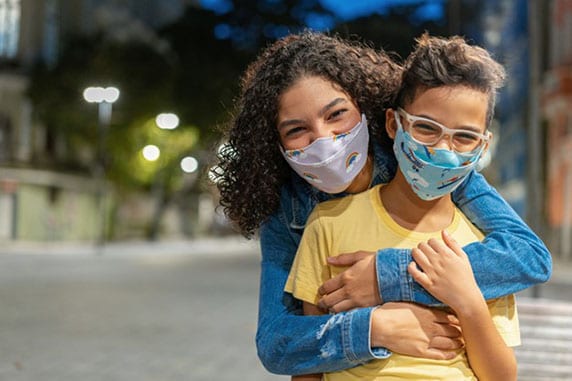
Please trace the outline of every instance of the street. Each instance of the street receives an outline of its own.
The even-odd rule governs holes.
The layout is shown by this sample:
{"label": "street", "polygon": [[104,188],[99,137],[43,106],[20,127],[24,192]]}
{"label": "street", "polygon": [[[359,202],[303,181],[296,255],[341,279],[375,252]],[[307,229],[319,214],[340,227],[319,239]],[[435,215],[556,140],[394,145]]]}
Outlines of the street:
{"label": "street", "polygon": [[149,251],[138,254],[126,250],[98,255],[68,249],[60,255],[55,248],[49,253],[13,253],[0,255],[0,379],[14,381],[123,381],[138,380],[143,381],[284,380],[289,378],[270,375],[264,370],[257,357],[254,342],[257,315],[258,255],[255,251],[242,250],[235,254],[216,253],[212,249],[187,254],[173,253],[163,248],[154,253]]}
{"label": "street", "polygon": [[[191,243],[118,245],[107,247],[100,253],[92,248],[78,247],[27,247],[0,251],[0,379],[14,381],[121,381],[140,380],[144,381],[285,380],[289,378],[271,375],[264,370],[256,355],[254,340],[256,326],[259,267],[259,255],[256,242],[246,243],[238,238]],[[570,283],[552,282],[540,289],[541,297],[571,300]],[[563,271],[555,273],[557,279],[569,279]],[[529,290],[522,295],[531,296]]]}

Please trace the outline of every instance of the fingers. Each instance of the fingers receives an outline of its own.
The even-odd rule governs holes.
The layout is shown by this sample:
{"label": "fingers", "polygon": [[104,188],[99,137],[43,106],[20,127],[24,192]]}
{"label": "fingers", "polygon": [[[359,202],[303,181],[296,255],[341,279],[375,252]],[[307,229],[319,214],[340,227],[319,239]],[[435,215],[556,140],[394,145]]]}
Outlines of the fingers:
{"label": "fingers", "polygon": [[457,317],[453,314],[440,310],[434,309],[430,310],[433,315],[432,319],[436,322],[442,324],[450,324],[455,326],[459,326],[461,324],[460,323]]}
{"label": "fingers", "polygon": [[337,313],[347,311],[356,307],[357,307],[350,299],[346,299],[330,307],[328,310],[331,313]]}
{"label": "fingers", "polygon": [[322,296],[327,295],[334,292],[335,291],[340,289],[343,285],[343,283],[342,276],[338,275],[328,280],[321,285],[318,290],[319,295]]}
{"label": "fingers", "polygon": [[330,265],[339,266],[351,266],[368,256],[375,254],[374,252],[360,251],[355,251],[357,252],[341,254],[333,257],[329,257],[327,260]]}
{"label": "fingers", "polygon": [[460,338],[454,338],[439,336],[435,336],[430,343],[430,349],[436,349],[442,351],[455,351],[460,349],[464,347],[464,341]]}
{"label": "fingers", "polygon": [[449,360],[453,359],[456,355],[456,351],[445,351],[433,348],[429,348],[424,354],[423,352],[423,357],[428,358],[426,359],[443,360]]}
{"label": "fingers", "polygon": [[439,324],[435,327],[434,331],[436,336],[444,337],[454,339],[461,339],[462,335],[460,327],[446,323],[444,324]]}
{"label": "fingers", "polygon": [[327,294],[320,299],[318,303],[318,306],[323,309],[328,310],[337,304],[341,302],[346,299],[346,295],[344,294],[342,290],[339,289],[335,291]]}
{"label": "fingers", "polygon": [[[418,268],[418,263],[423,263],[427,266],[427,260],[421,251],[417,249],[412,249],[412,256],[414,261],[410,262],[407,269],[412,278],[423,287],[426,288],[432,283],[428,275]],[[420,264],[419,266],[422,267],[424,266]]]}
{"label": "fingers", "polygon": [[465,254],[458,242],[452,237],[448,231],[444,230],[442,232],[442,237],[444,242],[452,251],[458,255],[462,256],[465,255]]}

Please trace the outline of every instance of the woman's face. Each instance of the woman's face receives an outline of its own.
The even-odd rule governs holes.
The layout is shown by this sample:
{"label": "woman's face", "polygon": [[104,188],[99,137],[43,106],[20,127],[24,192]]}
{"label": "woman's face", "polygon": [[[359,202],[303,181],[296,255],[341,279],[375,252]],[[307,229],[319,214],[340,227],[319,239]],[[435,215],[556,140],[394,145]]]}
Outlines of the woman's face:
{"label": "woman's face", "polygon": [[285,91],[279,99],[279,105],[277,126],[282,146],[285,150],[294,150],[304,148],[318,138],[336,135],[349,131],[359,123],[361,119],[360,112],[349,96],[338,88],[331,82],[321,77],[312,76],[301,78]]}

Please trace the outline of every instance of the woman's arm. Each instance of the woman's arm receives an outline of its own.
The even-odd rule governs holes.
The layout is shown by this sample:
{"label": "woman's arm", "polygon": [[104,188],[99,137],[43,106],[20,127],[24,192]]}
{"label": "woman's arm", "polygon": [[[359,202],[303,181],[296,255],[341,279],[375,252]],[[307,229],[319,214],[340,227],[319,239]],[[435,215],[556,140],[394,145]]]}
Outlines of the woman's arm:
{"label": "woman's arm", "polygon": [[[323,315],[326,313],[320,309],[316,306],[307,302],[303,302],[303,311],[305,316]],[[322,379],[322,373],[316,373],[314,374],[310,374],[298,376],[294,376],[290,379],[293,381],[318,381]]]}
{"label": "woman's arm", "polygon": [[[376,358],[387,358],[391,353],[382,347],[385,343],[405,354],[422,357],[439,359],[450,358],[451,352],[460,348],[459,333],[453,325],[443,324],[451,319],[448,314],[409,303],[391,303],[378,308],[364,308],[334,315],[302,316],[302,305],[289,294],[283,291],[300,240],[291,235],[282,216],[278,214],[269,219],[262,228],[260,235],[262,258],[259,303],[259,315],[256,341],[259,357],[266,369],[272,373],[293,375],[331,372],[349,368]],[[353,340],[343,340],[349,336]]]}
{"label": "woman's arm", "polygon": [[[276,214],[265,223],[260,232],[260,239],[262,255],[259,304],[258,327],[256,341],[259,357],[266,369],[272,373],[293,375],[328,372],[349,368],[377,357],[382,358],[389,356],[389,352],[382,348],[372,351],[369,342],[371,313],[374,308],[360,309],[337,315],[302,316],[302,304],[283,291],[299,242],[299,237],[292,237],[282,214]],[[353,337],[350,341],[344,341],[342,337]]]}
{"label": "woman's arm", "polygon": [[456,241],[446,231],[442,231],[443,243],[433,239],[426,243],[422,243],[411,252],[416,263],[411,263],[408,270],[415,280],[430,292],[435,297],[452,308],[456,313],[463,331],[467,353],[471,367],[479,379],[485,381],[493,380],[504,381],[516,380],[517,374],[516,360],[512,349],[507,346],[493,323],[487,304],[480,291],[474,278],[468,258]]}
{"label": "woman's arm", "polygon": [[[552,258],[546,246],[503,199],[494,188],[489,185],[481,174],[473,172],[453,194],[453,200],[463,212],[486,236],[483,241],[470,244],[463,248],[469,258],[477,282],[486,300],[511,294],[548,280],[552,271]],[[377,296],[371,295],[371,285],[364,285],[363,279],[377,279],[379,293],[383,302],[394,301],[411,301],[427,305],[438,305],[439,301],[412,280],[406,270],[412,259],[410,250],[396,249],[385,249],[378,252],[374,262],[362,253],[333,257],[329,262],[334,265],[355,265],[341,274],[325,283],[323,287],[325,297],[320,304],[340,312],[351,308],[368,306]]]}

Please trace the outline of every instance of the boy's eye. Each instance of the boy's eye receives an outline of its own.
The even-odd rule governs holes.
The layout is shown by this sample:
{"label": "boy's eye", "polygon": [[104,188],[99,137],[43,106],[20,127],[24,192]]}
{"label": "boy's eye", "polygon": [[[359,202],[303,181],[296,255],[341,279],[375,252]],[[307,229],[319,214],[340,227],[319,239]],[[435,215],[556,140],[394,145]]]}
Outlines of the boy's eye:
{"label": "boy's eye", "polygon": [[424,123],[418,122],[420,123],[415,123],[414,128],[417,131],[421,133],[428,134],[440,134],[441,130],[440,128],[436,126],[429,123]]}
{"label": "boy's eye", "polygon": [[463,141],[472,142],[479,140],[481,139],[477,136],[470,133],[464,132],[458,132],[456,133],[455,134],[455,138]]}

